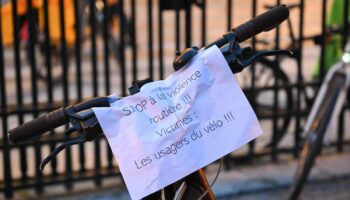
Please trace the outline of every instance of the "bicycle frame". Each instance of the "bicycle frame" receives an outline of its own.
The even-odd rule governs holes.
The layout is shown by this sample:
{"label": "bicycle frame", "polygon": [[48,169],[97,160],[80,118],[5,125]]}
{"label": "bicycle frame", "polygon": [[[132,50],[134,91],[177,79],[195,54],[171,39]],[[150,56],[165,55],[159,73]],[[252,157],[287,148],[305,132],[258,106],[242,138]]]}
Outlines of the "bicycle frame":
{"label": "bicycle frame", "polygon": [[308,175],[311,170],[315,160],[315,157],[322,151],[322,144],[325,137],[331,126],[337,119],[346,99],[346,94],[348,90],[350,81],[350,42],[348,42],[345,49],[342,59],[338,63],[334,64],[330,70],[327,73],[308,117],[306,123],[304,130],[305,141],[296,173],[294,183],[291,189],[290,199],[297,199],[301,191],[303,186],[307,179]]}

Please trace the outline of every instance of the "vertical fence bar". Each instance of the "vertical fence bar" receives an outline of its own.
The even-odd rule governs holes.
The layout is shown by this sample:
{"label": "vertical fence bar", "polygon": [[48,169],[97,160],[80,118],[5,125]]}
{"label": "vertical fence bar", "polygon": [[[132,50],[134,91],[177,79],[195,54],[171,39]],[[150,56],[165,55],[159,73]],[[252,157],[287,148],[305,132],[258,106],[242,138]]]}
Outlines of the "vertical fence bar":
{"label": "vertical fence bar", "polygon": [[[251,75],[252,73],[251,80],[251,89],[252,93],[253,93],[251,98],[254,98],[255,94],[254,94],[256,90],[255,91],[256,87],[255,85],[256,81],[255,68],[255,64],[252,64],[251,68],[247,70],[251,70]],[[255,144],[255,140],[252,140],[249,144],[249,148],[248,157],[251,162],[254,156]],[[256,16],[257,12],[257,0],[253,0],[252,3],[252,18],[254,18]],[[255,35],[252,39],[252,48],[254,52],[256,48],[256,38]],[[257,106],[255,105],[254,104],[257,102],[254,100],[250,101],[253,102],[253,109],[254,108]]]}
{"label": "vertical fence bar", "polygon": [[301,124],[301,95],[303,87],[300,83],[303,81],[302,74],[302,55],[303,45],[304,31],[303,33],[304,27],[304,0],[300,0],[299,2],[300,6],[299,15],[299,23],[298,44],[298,48],[296,52],[293,53],[297,54],[295,56],[297,60],[297,82],[298,80],[297,89],[296,110],[295,128],[294,139],[294,148],[293,153],[294,157],[298,157],[299,153],[300,143],[301,136],[300,138]]}
{"label": "vertical fence bar", "polygon": [[147,9],[148,25],[149,29],[148,30],[148,44],[149,60],[149,64],[148,69],[149,77],[153,79],[153,21],[152,23],[153,19],[152,14],[153,14],[152,10],[152,0],[148,0],[147,2],[147,6],[148,10]]}
{"label": "vertical fence bar", "polygon": [[192,5],[192,1],[190,0],[185,0],[185,46],[186,48],[191,47],[192,43]]}
{"label": "vertical fence bar", "polygon": [[[232,0],[227,0],[227,11],[226,9],[227,15],[225,16],[227,16],[226,20],[227,24],[226,24],[228,32],[229,31],[231,30],[232,18]],[[224,165],[225,169],[229,169],[230,167],[230,160],[228,159],[224,159]],[[202,11],[202,24],[205,17],[203,16],[204,14]],[[203,43],[202,46],[205,46]],[[203,2],[204,4],[204,1]]]}
{"label": "vertical fence bar", "polygon": [[97,60],[97,54],[96,31],[96,18],[97,14],[96,13],[95,0],[90,0],[90,14],[89,18],[90,22],[90,27],[91,35],[90,33],[91,47],[91,55],[92,77],[92,82],[93,96],[96,97],[98,96],[98,73],[97,69],[98,65]]}
{"label": "vertical fence bar", "polygon": [[[105,95],[109,95],[110,93],[110,75],[109,77],[110,71],[110,67],[109,58],[110,52],[108,44],[109,43],[109,39],[114,40],[114,38],[110,31],[109,27],[110,21],[110,17],[112,17],[113,12],[109,12],[110,8],[108,3],[107,0],[103,0],[104,7],[103,10],[104,19],[103,24],[103,35],[104,55],[104,69],[105,89]],[[112,153],[110,148],[108,144],[107,147],[107,153],[108,169],[113,169],[112,159],[113,159]],[[114,41],[113,42],[115,45]]]}
{"label": "vertical fence bar", "polygon": [[[6,109],[7,105],[6,93],[5,76],[5,70],[3,42],[2,39],[3,38],[2,33],[2,24],[0,24],[0,88],[1,106],[2,115],[1,113],[2,128],[3,136],[2,144],[1,144],[3,148],[3,165],[4,181],[5,197],[10,199],[13,195],[12,178],[12,173],[10,159],[10,149],[7,138],[8,120],[7,116],[8,117]],[[0,22],[2,22],[2,12],[0,12]],[[2,2],[0,0],[0,11],[2,7]]]}
{"label": "vertical fence bar", "polygon": [[120,46],[122,46],[118,49],[120,49],[119,56],[120,54],[120,61],[122,76],[122,95],[125,96],[126,96],[127,86],[127,75],[125,59],[125,51],[124,53],[125,47],[125,24],[126,19],[124,13],[124,0],[119,0],[119,5],[120,23]]}
{"label": "vertical fence bar", "polygon": [[125,59],[125,51],[124,53],[125,47],[125,30],[126,20],[124,12],[124,0],[120,0],[119,2],[118,0],[119,5],[120,23],[120,46],[122,46],[118,49],[120,49],[119,56],[120,54],[120,61],[122,76],[122,95],[125,96],[127,95],[126,90],[127,92],[127,75]]}
{"label": "vertical fence bar", "polygon": [[201,5],[202,13],[201,21],[202,25],[202,33],[201,37],[202,41],[202,46],[205,46],[206,42],[206,14],[207,16],[206,8],[206,0],[202,0],[202,7]]}
{"label": "vertical fence bar", "polygon": [[104,7],[103,10],[104,19],[103,24],[103,36],[104,56],[104,75],[105,95],[109,95],[110,93],[110,75],[109,77],[110,69],[109,57],[110,51],[109,52],[108,42],[110,38],[110,40],[114,40],[112,33],[111,35],[110,33],[109,25],[110,23],[109,18],[110,20],[111,15],[109,12],[109,3],[106,1],[108,0],[103,0]]}
{"label": "vertical fence bar", "polygon": [[325,59],[325,53],[326,45],[325,47],[326,41],[326,14],[327,4],[327,0],[323,0],[322,3],[323,4],[322,7],[322,35],[321,44],[320,61],[320,80],[323,80],[324,77],[326,72]]}
{"label": "vertical fence bar", "polygon": [[[274,90],[273,88],[274,96],[273,116],[273,129],[272,148],[272,152],[271,157],[272,155],[272,160],[275,161],[277,160],[277,144],[275,141],[277,140],[278,128],[278,118],[279,120],[278,111],[278,107],[279,97],[278,95],[279,89],[278,87],[277,68],[279,64],[278,58],[276,55],[273,61],[274,69]],[[275,42],[275,49],[279,49],[280,41],[280,30],[279,26],[276,27]],[[276,5],[280,5],[281,1],[280,0],[276,0]]]}
{"label": "vertical fence bar", "polygon": [[180,42],[180,38],[181,40],[180,35],[180,11],[179,4],[176,4],[175,9],[175,41],[176,51],[181,51]]}
{"label": "vertical fence bar", "polygon": [[[59,3],[60,30],[61,36],[61,57],[63,72],[62,80],[63,84],[63,99],[65,106],[68,105],[69,101],[69,95],[68,74],[68,62],[67,58],[68,54],[67,54],[65,24],[65,15],[64,11],[66,0],[60,0]],[[65,166],[66,172],[65,170],[66,175],[65,182],[65,187],[70,190],[73,186],[72,181],[72,165],[71,150],[70,146],[65,149]]]}
{"label": "vertical fence bar", "polygon": [[132,74],[133,80],[137,80],[138,69],[137,66],[137,45],[136,28],[136,7],[135,0],[131,0],[131,11],[132,27],[132,31],[131,36],[132,36],[131,40],[132,50],[132,69],[133,76]]}
{"label": "vertical fence bar", "polygon": [[69,101],[69,96],[68,77],[68,68],[67,51],[66,42],[65,19],[65,15],[64,11],[65,3],[66,0],[60,0],[59,3],[60,31],[61,36],[60,40],[61,50],[61,59],[63,71],[62,81],[63,83],[63,100],[65,105],[67,105]]}
{"label": "vertical fence bar", "polygon": [[81,97],[83,96],[82,87],[82,79],[81,60],[81,47],[83,32],[83,23],[82,16],[85,8],[85,4],[81,3],[82,4],[79,4],[79,0],[74,0],[74,15],[76,24],[75,29],[75,54],[76,74],[76,78],[77,96],[77,100],[80,101],[84,98]]}
{"label": "vertical fence bar", "polygon": [[227,0],[227,14],[228,12],[227,19],[227,31],[229,31],[233,28],[232,25],[233,25],[232,22],[232,8],[233,10],[232,5],[232,0]]}
{"label": "vertical fence bar", "polygon": [[[32,0],[27,0],[27,18],[29,22],[29,41],[28,45],[30,66],[31,72],[31,81],[32,101],[33,115],[35,119],[38,115],[38,101],[37,80],[36,66],[35,47],[34,47],[36,40],[35,20],[34,11],[32,5]],[[43,179],[42,171],[37,167],[35,169],[36,179],[35,188],[36,192],[40,194],[41,193],[43,192],[43,186],[44,188],[42,177]],[[35,149],[35,166],[40,166],[41,158],[41,147],[39,143],[35,143],[34,147]]]}
{"label": "vertical fence bar", "polygon": [[158,42],[159,54],[158,58],[159,60],[159,79],[163,79],[164,77],[164,71],[163,54],[163,19],[162,10],[159,2],[158,9],[158,25],[159,43]]}
{"label": "vertical fence bar", "polygon": [[[12,15],[13,19],[14,41],[14,55],[16,84],[16,95],[17,105],[16,105],[19,111],[18,116],[18,120],[19,124],[23,124],[24,120],[23,113],[23,97],[22,76],[21,68],[20,55],[20,46],[19,29],[19,25],[17,13],[17,0],[13,0],[12,3]],[[28,177],[27,172],[27,162],[26,145],[24,145],[20,147],[20,161],[22,180],[26,181]]]}
{"label": "vertical fence bar", "polygon": [[[93,96],[96,97],[98,96],[98,83],[97,58],[96,31],[96,13],[95,2],[94,0],[90,0],[90,27],[91,33],[90,37],[91,43],[91,54],[92,74],[93,86],[92,84],[93,92]],[[100,138],[99,140],[98,138],[94,140],[94,171],[95,175],[94,179],[95,185],[100,186],[101,184],[101,178],[100,171],[101,167],[100,156]]]}
{"label": "vertical fence bar", "polygon": [[44,29],[45,39],[44,43],[45,47],[45,63],[47,70],[47,80],[46,78],[47,84],[47,90],[48,106],[49,108],[53,107],[53,94],[52,87],[53,89],[52,76],[52,70],[51,53],[50,42],[51,44],[50,37],[49,20],[50,18],[49,14],[48,1],[44,1]]}
{"label": "vertical fence bar", "polygon": [[[79,102],[82,101],[83,97],[82,86],[82,78],[81,59],[81,47],[83,32],[83,24],[82,15],[84,11],[86,5],[83,3],[81,3],[79,8],[79,4],[78,0],[74,0],[74,15],[76,24],[75,29],[75,49],[76,79],[77,95],[77,99]],[[84,143],[83,143],[79,145],[79,159],[80,167],[79,171],[82,173],[86,171],[85,160],[85,147]]]}
{"label": "vertical fence bar", "polygon": [[[48,1],[44,1],[44,29],[45,39],[44,43],[45,53],[45,66],[47,70],[47,75],[46,79],[47,85],[47,93],[48,105],[47,107],[50,111],[53,107],[53,92],[52,71],[51,52],[50,43],[51,43],[50,39],[49,18],[49,14]],[[53,159],[50,164],[51,164],[51,176],[54,177],[58,175],[57,168],[57,160]],[[50,143],[50,150],[51,152],[55,149],[56,145],[56,142],[52,139]],[[55,132],[52,130],[50,133],[51,138],[54,138]]]}

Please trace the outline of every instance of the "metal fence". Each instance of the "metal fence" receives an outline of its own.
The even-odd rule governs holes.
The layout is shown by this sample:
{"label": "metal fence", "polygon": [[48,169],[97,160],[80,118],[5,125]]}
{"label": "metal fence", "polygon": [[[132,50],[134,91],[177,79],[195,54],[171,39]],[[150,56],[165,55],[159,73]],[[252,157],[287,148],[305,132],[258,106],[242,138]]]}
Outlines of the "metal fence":
{"label": "metal fence", "polygon": [[[260,156],[271,156],[271,160],[277,160],[280,154],[298,155],[301,139],[301,129],[312,98],[306,88],[317,88],[319,81],[306,81],[304,72],[305,46],[310,38],[319,41],[320,81],[326,70],[325,51],[329,28],[326,23],[327,0],[309,1],[272,1],[254,0],[249,1],[231,0],[214,1],[206,0],[120,0],[116,1],[98,0],[43,0],[14,0],[1,2],[0,27],[0,66],[1,116],[0,157],[3,172],[0,178],[0,190],[7,197],[12,197],[15,191],[26,188],[34,188],[37,193],[42,193],[47,185],[63,184],[67,189],[72,189],[75,182],[93,180],[98,187],[105,177],[115,176],[121,178],[106,141],[102,138],[92,143],[66,149],[65,153],[52,162],[48,170],[43,172],[38,169],[41,159],[45,156],[61,142],[68,139],[62,135],[65,127],[52,131],[41,138],[27,143],[15,145],[8,142],[6,135],[8,130],[45,112],[96,96],[107,95],[113,92],[123,96],[127,95],[127,88],[132,80],[148,77],[155,79],[162,79],[172,71],[171,64],[176,51],[193,45],[202,46],[229,30],[236,25],[255,16],[263,11],[266,3],[273,5],[284,3],[293,4],[291,11],[291,20],[275,30],[249,41],[246,45],[251,45],[256,50],[266,48],[284,48],[287,44],[294,52],[295,56],[291,58],[281,58],[265,59],[247,70],[248,84],[242,83],[246,93],[262,122],[269,123],[267,141],[262,149],[259,140],[251,142],[242,152],[230,155],[226,160],[227,167],[231,161],[239,163]],[[313,37],[308,37],[305,33],[306,12],[313,12],[318,14],[319,23],[314,23]],[[340,118],[338,135],[332,144],[336,144],[339,152],[347,142],[344,138],[345,108]],[[270,70],[272,83],[266,85],[258,81]],[[347,17],[343,17],[341,33],[344,37],[348,34]],[[284,62],[295,64],[295,69],[293,73],[286,72],[283,67]],[[344,16],[348,16],[348,1],[344,0]],[[288,145],[284,146],[279,143],[285,137],[289,137]],[[270,104],[264,105],[267,100]]]}

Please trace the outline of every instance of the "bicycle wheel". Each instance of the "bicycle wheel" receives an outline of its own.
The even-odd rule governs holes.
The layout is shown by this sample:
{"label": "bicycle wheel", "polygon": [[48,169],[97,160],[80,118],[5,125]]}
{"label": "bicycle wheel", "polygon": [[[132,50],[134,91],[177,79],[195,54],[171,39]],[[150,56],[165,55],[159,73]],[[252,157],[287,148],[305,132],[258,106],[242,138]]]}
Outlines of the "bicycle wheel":
{"label": "bicycle wheel", "polygon": [[293,95],[291,87],[282,87],[289,85],[289,80],[287,76],[278,65],[276,65],[273,61],[263,58],[257,62],[255,66],[255,90],[251,89],[252,72],[252,68],[248,69],[238,75],[238,80],[242,86],[246,94],[258,117],[259,118],[271,118],[275,114],[274,105],[274,92],[273,88],[275,85],[275,80],[277,80],[277,86],[283,88],[278,90],[277,115],[277,133],[274,141],[272,141],[267,145],[268,147],[279,142],[287,131],[292,116],[289,114],[293,107]]}
{"label": "bicycle wheel", "polygon": [[340,96],[346,82],[345,76],[341,73],[335,73],[329,81],[322,84],[321,89],[316,99],[317,103],[314,104],[311,113],[316,113],[313,118],[313,114],[309,115],[308,122],[310,119],[310,128],[306,131],[307,133],[306,138],[296,172],[295,179],[291,188],[290,199],[297,199],[301,191],[303,186],[307,180],[309,174],[315,161],[317,155],[321,153],[323,141],[323,139],[332,120],[332,117],[339,115],[335,111],[337,103],[341,100]]}
{"label": "bicycle wheel", "polygon": [[290,194],[289,198],[290,200],[294,200],[298,198],[305,182],[306,182],[309,174],[314,164],[316,157],[321,151],[323,134],[317,134],[316,132],[313,132],[309,133],[305,143],[302,150],[296,173],[294,179],[293,184],[290,190]]}

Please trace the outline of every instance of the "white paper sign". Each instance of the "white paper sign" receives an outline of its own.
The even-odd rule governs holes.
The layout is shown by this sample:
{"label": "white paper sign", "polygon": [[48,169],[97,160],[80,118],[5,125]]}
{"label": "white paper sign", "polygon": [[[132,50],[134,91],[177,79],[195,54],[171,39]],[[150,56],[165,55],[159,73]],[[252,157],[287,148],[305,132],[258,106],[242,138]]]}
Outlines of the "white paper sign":
{"label": "white paper sign", "polygon": [[132,199],[139,199],[157,191],[220,158],[259,136],[262,132],[256,116],[233,75],[219,49],[215,46],[200,53],[184,68],[162,81],[158,81],[144,85],[139,93],[121,99],[113,103],[107,108],[94,108],[95,113],[114,154]]}

